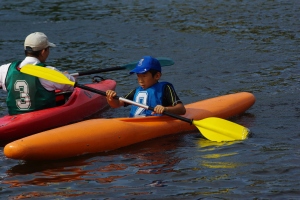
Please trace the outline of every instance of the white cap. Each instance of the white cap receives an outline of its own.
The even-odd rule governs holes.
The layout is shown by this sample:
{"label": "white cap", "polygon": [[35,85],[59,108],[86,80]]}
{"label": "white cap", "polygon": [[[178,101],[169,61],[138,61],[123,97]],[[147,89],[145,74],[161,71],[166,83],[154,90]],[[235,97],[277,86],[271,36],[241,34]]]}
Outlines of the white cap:
{"label": "white cap", "polygon": [[26,47],[32,47],[30,48],[34,51],[38,51],[44,49],[48,47],[56,47],[56,45],[50,42],[49,42],[47,37],[44,33],[40,32],[34,32],[36,33],[32,33],[26,37],[24,44],[24,48],[26,51]]}

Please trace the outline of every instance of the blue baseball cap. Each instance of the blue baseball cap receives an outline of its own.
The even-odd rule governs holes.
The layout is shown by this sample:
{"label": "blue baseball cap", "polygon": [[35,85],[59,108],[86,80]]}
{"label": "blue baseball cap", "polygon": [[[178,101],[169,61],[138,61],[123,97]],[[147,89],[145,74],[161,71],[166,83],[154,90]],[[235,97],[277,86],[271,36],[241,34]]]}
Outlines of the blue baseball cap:
{"label": "blue baseball cap", "polygon": [[150,70],[151,69],[155,70],[159,72],[161,72],[161,66],[158,60],[150,56],[144,56],[138,63],[134,69],[130,71],[130,74],[136,73],[139,74],[144,73]]}

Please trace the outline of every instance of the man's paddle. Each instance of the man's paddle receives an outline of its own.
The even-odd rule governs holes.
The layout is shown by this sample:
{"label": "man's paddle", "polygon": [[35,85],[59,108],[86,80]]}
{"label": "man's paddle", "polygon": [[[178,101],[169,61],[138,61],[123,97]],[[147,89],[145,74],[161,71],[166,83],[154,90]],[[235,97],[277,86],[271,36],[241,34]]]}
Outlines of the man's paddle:
{"label": "man's paddle", "polygon": [[[216,141],[218,142],[223,141],[227,141],[242,140],[246,139],[249,133],[248,129],[242,126],[226,120],[219,118],[213,117],[207,118],[200,120],[193,120],[177,115],[167,112],[162,113],[174,118],[184,121],[188,123],[193,124],[197,127],[204,137],[212,141]],[[84,89],[101,95],[106,96],[106,92],[99,90],[83,85],[77,83],[69,80],[65,75],[57,71],[47,68],[29,64],[21,68],[21,72],[58,83],[70,85]],[[114,98],[125,102],[131,104],[141,107],[145,109],[154,111],[154,108],[146,105],[142,104],[126,99],[122,97],[115,96]]]}
{"label": "man's paddle", "polygon": [[[118,66],[110,68],[97,69],[93,70],[77,72],[78,73],[73,73],[70,75],[75,76],[79,76],[92,74],[105,72],[119,70],[128,69],[128,70],[132,69],[137,65],[139,61],[135,61],[135,62],[130,63],[120,66]],[[158,57],[157,59],[160,63],[162,67],[166,66],[170,66],[174,64],[174,61],[172,59],[163,57]]]}

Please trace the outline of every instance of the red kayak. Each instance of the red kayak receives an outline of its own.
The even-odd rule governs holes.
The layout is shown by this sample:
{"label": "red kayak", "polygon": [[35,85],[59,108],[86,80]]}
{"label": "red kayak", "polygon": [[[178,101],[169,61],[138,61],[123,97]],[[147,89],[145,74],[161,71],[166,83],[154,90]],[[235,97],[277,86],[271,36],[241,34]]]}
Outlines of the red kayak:
{"label": "red kayak", "polygon": [[[108,106],[106,99],[104,96],[87,91],[79,88],[75,88],[73,93],[69,97],[67,101],[62,105],[52,108],[16,115],[7,115],[1,118],[0,119],[0,144],[3,145],[9,142],[37,133],[54,128],[66,125],[72,123],[80,121],[98,112]],[[103,80],[98,83],[88,84],[86,86],[101,90],[115,89],[117,83],[113,80]],[[57,95],[57,101],[64,101],[65,94]]]}

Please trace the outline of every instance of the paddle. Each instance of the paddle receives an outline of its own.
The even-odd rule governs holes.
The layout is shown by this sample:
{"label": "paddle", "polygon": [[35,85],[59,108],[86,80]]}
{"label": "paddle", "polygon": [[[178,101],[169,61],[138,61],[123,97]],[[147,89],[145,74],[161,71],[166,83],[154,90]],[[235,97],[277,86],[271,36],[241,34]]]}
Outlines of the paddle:
{"label": "paddle", "polygon": [[[184,121],[188,123],[193,124],[197,127],[204,137],[212,141],[218,141],[216,142],[225,141],[243,140],[247,138],[249,131],[248,129],[242,126],[226,120],[219,118],[213,117],[207,118],[200,120],[194,120],[190,119],[177,115],[168,112],[164,112],[165,115]],[[21,72],[58,83],[72,85],[72,86],[81,88],[101,95],[106,96],[106,92],[99,90],[71,81],[63,74],[57,71],[49,69],[50,68],[41,67],[34,65],[29,64],[21,68]],[[154,111],[154,108],[146,105],[142,104],[126,99],[122,97],[115,96],[114,98],[125,102],[131,104],[141,107],[148,110]]]}
{"label": "paddle", "polygon": [[[119,70],[128,69],[132,69],[136,66],[139,61],[135,61],[135,62],[130,63],[120,66],[109,68],[98,69],[86,71],[76,72],[78,73],[73,73],[70,75],[75,76],[79,76],[92,74],[105,72]],[[158,57],[157,59],[160,63],[162,67],[165,66],[169,66],[174,64],[174,61],[172,59],[163,57]]]}

